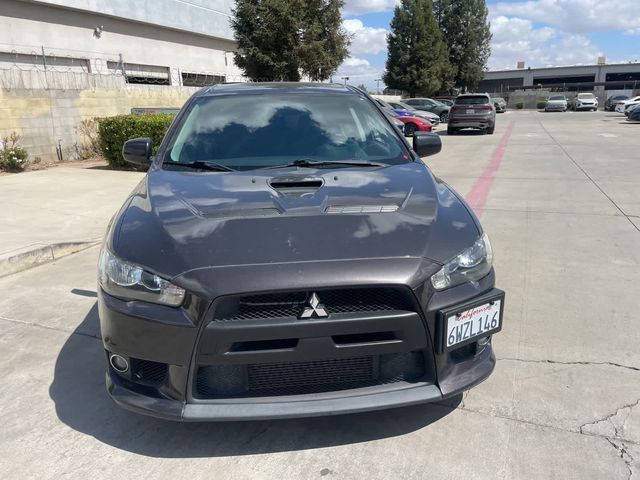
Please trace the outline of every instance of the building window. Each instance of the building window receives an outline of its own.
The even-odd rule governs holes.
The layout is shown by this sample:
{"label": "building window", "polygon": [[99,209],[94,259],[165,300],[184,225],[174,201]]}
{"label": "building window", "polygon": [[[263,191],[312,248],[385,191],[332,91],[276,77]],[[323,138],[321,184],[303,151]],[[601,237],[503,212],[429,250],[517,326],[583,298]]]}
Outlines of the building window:
{"label": "building window", "polygon": [[194,73],[182,72],[182,84],[185,86],[192,86],[196,87],[209,86],[224,83],[227,78],[223,75],[214,75],[210,74]]}
{"label": "building window", "polygon": [[15,67],[22,69],[47,70],[78,72],[90,73],[91,71],[89,59],[67,56],[59,56],[52,54],[45,54],[45,55],[33,53],[27,54],[21,53],[15,52],[0,52],[0,69],[5,69]]}
{"label": "building window", "polygon": [[124,75],[127,83],[136,84],[170,85],[169,67],[120,62],[108,61],[107,64],[109,71]]}

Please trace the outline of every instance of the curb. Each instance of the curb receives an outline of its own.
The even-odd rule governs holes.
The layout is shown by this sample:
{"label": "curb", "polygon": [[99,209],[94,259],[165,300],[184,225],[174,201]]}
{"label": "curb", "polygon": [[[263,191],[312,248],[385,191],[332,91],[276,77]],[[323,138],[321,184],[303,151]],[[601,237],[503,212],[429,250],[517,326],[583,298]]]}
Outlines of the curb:
{"label": "curb", "polygon": [[18,253],[10,253],[4,256],[0,256],[0,277],[6,276],[57,260],[61,258],[86,249],[100,244],[101,242],[97,240],[82,242],[67,242],[55,243],[41,246],[22,251]]}

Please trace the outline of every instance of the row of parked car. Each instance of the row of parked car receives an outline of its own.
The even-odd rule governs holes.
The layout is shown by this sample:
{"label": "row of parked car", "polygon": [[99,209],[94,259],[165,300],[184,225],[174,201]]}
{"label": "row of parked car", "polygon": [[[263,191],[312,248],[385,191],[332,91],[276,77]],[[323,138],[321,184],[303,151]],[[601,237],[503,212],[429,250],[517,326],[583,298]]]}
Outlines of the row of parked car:
{"label": "row of parked car", "polygon": [[447,131],[450,136],[465,128],[473,128],[482,130],[489,134],[494,134],[496,113],[505,112],[507,107],[506,101],[501,98],[493,98],[486,94],[465,94],[452,98],[441,98],[437,99],[425,98],[412,98],[401,101],[386,102],[380,99],[375,99],[386,114],[393,118],[397,126],[403,131],[406,136],[412,136],[419,131],[430,131],[441,123],[447,123]]}
{"label": "row of parked car", "polygon": [[[564,95],[561,94],[549,96],[544,107],[544,111],[566,111],[570,108],[575,111],[582,110],[589,110],[596,111],[598,108],[598,98],[592,93],[579,93],[573,99],[569,99]],[[625,114],[631,121],[639,121],[640,111],[637,107],[640,105],[640,96],[632,97],[625,95],[616,95],[608,98],[605,103],[604,108],[605,111],[616,112]]]}

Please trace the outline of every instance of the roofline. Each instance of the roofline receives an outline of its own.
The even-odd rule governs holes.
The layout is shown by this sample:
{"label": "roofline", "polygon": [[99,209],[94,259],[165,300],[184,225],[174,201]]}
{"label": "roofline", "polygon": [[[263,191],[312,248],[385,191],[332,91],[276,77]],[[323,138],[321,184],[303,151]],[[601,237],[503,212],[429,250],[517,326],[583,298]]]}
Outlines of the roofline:
{"label": "roofline", "polygon": [[559,66],[549,66],[527,67],[520,69],[489,70],[484,71],[485,74],[492,73],[521,72],[540,70],[560,69],[581,68],[590,68],[597,67],[595,68],[614,66],[625,66],[632,65],[640,67],[640,61],[636,61],[632,62],[618,63],[596,64],[573,65]]}

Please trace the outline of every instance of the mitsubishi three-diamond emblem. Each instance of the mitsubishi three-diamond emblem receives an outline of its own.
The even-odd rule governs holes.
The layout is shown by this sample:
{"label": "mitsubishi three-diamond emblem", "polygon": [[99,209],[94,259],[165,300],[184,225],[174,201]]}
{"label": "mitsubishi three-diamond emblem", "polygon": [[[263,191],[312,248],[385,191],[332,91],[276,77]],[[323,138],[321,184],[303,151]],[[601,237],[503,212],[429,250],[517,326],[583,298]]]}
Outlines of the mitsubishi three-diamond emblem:
{"label": "mitsubishi three-diamond emblem", "polygon": [[304,310],[298,318],[303,319],[312,318],[314,315],[320,318],[328,317],[328,314],[324,307],[321,303],[315,291],[311,296],[309,300],[308,306],[306,306]]}

